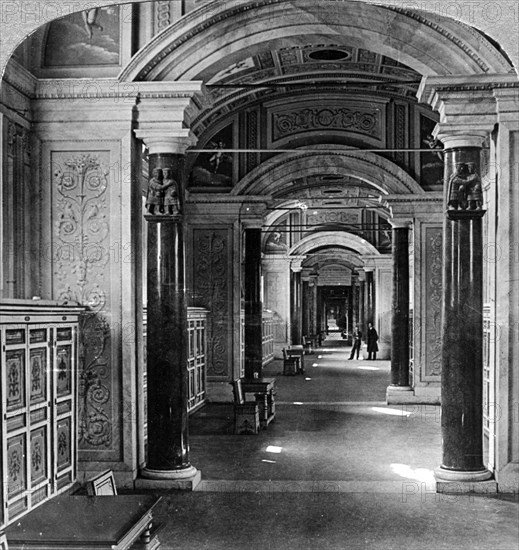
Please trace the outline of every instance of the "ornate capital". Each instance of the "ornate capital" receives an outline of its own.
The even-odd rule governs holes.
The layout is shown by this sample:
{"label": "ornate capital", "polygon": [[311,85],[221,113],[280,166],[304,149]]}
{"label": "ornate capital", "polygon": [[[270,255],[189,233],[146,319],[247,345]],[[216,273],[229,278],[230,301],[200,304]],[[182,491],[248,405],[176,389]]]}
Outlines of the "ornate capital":
{"label": "ornate capital", "polygon": [[173,154],[184,155],[187,148],[196,144],[197,140],[196,136],[192,133],[190,129],[184,128],[173,129],[151,128],[134,130],[136,137],[142,140],[148,148],[150,154],[168,153]]}

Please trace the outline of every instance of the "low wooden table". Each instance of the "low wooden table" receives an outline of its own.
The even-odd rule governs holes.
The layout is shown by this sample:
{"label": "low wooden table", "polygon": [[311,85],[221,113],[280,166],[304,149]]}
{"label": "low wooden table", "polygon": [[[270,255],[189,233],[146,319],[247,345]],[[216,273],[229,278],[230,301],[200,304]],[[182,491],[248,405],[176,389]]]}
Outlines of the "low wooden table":
{"label": "low wooden table", "polygon": [[94,549],[113,550],[139,549],[152,550],[161,547],[157,537],[150,534],[153,517],[152,510],[162,498],[151,495],[118,495],[116,496],[58,496],[36,508],[6,528],[5,532],[10,550],[53,550],[61,548],[69,550],[90,550]]}
{"label": "low wooden table", "polygon": [[254,393],[259,407],[260,421],[260,426],[264,429],[266,429],[269,423],[275,419],[275,400],[274,393],[276,378],[260,378],[258,379],[242,379],[242,389],[244,393]]}
{"label": "low wooden table", "polygon": [[296,356],[300,357],[301,366],[300,371],[301,374],[304,374],[305,370],[304,363],[304,351],[305,351],[302,345],[294,345],[289,348],[286,349],[287,355],[290,356]]}

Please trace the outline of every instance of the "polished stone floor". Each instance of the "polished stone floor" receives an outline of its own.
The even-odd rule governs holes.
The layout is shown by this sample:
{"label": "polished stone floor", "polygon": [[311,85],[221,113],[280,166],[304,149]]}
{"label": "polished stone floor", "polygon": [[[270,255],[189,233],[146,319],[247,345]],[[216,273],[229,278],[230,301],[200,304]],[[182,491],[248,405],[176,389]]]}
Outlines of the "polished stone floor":
{"label": "polished stone floor", "polygon": [[337,334],[332,334],[321,349],[306,357],[306,374],[293,377],[283,377],[281,361],[271,362],[263,375],[277,377],[277,419],[258,435],[233,435],[232,404],[223,402],[212,402],[194,414],[190,421],[191,462],[202,471],[203,480],[196,492],[165,494],[158,515],[164,526],[161,536],[164,548],[232,550],[244,548],[287,549],[468,549],[519,550],[519,506],[517,496],[440,495],[435,493],[432,472],[441,460],[439,409],[431,405],[385,406],[385,388],[389,381],[389,361],[348,361],[349,350]]}

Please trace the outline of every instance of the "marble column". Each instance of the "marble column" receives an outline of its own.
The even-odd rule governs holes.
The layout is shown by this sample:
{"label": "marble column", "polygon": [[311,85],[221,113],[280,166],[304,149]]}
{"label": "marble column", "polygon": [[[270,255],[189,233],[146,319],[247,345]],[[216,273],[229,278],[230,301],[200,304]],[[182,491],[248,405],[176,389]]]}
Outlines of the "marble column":
{"label": "marble column", "polygon": [[393,278],[392,301],[391,334],[391,384],[387,389],[386,396],[388,404],[400,401],[402,392],[407,392],[411,398],[413,393],[409,383],[409,222],[392,221],[392,259],[393,267],[392,274]]}
{"label": "marble column", "polygon": [[301,295],[302,291],[301,278],[301,267],[292,265],[291,268],[291,330],[290,332],[292,345],[300,345],[302,341],[301,327],[302,323],[302,299]]}
{"label": "marble column", "polygon": [[483,328],[482,277],[483,270],[482,221],[484,214],[480,175],[480,161],[481,145],[486,133],[466,135],[439,135],[445,146],[445,177],[444,181],[446,217],[444,223],[442,315],[442,367],[441,386],[442,464],[435,472],[438,482],[471,482],[488,480],[492,475],[483,465],[483,435],[482,426],[483,414],[482,391],[483,362],[482,353]]}
{"label": "marble column", "polygon": [[311,296],[310,292],[309,281],[304,279],[302,282],[302,307],[303,311],[302,320],[302,334],[306,336],[310,335],[310,314],[311,310],[310,305]]}
{"label": "marble column", "polygon": [[185,283],[183,199],[184,195],[183,168],[185,148],[194,142],[190,135],[175,139],[162,135],[159,139],[137,133],[149,147],[149,180],[145,219],[148,225],[147,296],[148,324],[147,331],[148,429],[148,445],[146,466],[141,472],[142,479],[136,481],[136,486],[147,488],[166,488],[193,489],[200,480],[200,472],[189,463],[187,342],[187,309]]}
{"label": "marble column", "polygon": [[375,291],[374,276],[374,272],[373,268],[364,268],[366,275],[365,290],[366,308],[365,331],[367,331],[367,324],[371,322],[375,327]]}
{"label": "marble column", "polygon": [[262,377],[262,313],[261,290],[261,228],[245,228],[245,331],[245,378]]}
{"label": "marble column", "polygon": [[359,313],[358,317],[359,321],[359,327],[364,337],[366,333],[365,306],[366,297],[365,288],[365,272],[361,271],[359,273]]}

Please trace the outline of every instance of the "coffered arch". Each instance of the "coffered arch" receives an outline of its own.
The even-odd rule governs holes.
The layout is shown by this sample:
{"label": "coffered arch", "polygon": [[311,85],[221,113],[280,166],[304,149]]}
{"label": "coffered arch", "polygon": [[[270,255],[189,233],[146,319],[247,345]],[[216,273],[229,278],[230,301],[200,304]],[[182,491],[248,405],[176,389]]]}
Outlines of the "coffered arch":
{"label": "coffered arch", "polygon": [[319,248],[328,246],[341,247],[345,249],[353,250],[360,255],[380,255],[379,251],[365,239],[349,233],[332,231],[324,231],[314,234],[308,235],[302,239],[288,251],[290,256],[301,256],[309,254],[314,250]]}
{"label": "coffered arch", "polygon": [[390,161],[373,153],[338,146],[325,145],[313,147],[312,151],[305,151],[301,149],[296,149],[292,152],[279,154],[263,163],[244,177],[232,191],[232,195],[270,195],[279,197],[296,192],[293,185],[294,181],[304,177],[315,175],[343,176],[355,180],[360,184],[372,188],[374,192],[381,195],[390,194],[421,194],[425,192],[416,181],[403,170]]}
{"label": "coffered arch", "polygon": [[147,80],[187,80],[200,79],[207,82],[221,70],[269,47],[287,47],[304,40],[328,41],[332,39],[340,45],[363,47],[396,59],[423,75],[506,73],[512,69],[511,64],[488,39],[469,26],[457,22],[447,17],[429,14],[420,11],[378,6],[359,2],[335,2],[317,3],[312,0],[302,0],[296,3],[288,0],[237,0],[224,9],[219,1],[211,2],[188,14],[180,21],[169,26],[138,52],[120,75],[120,81]]}

